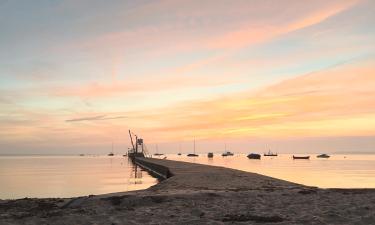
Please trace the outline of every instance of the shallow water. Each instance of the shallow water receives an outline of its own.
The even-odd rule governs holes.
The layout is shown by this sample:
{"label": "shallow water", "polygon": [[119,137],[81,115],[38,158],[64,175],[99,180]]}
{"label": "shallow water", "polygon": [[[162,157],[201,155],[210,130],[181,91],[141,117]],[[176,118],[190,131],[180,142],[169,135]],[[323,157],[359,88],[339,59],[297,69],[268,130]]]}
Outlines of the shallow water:
{"label": "shallow water", "polygon": [[143,189],[147,188],[157,183],[156,179],[152,177],[146,172],[131,164],[126,157],[88,156],[2,156],[0,159],[0,199],[10,199],[28,197],[70,197],[117,192],[129,191]]}
{"label": "shallow water", "polygon": [[260,160],[253,160],[249,159],[243,154],[237,154],[233,156],[223,157],[219,154],[215,154],[213,159],[209,159],[206,154],[195,157],[188,157],[184,155],[179,156],[175,154],[167,155],[168,159],[205,164],[209,165],[222,166],[265,175],[305,185],[321,187],[322,188],[375,188],[375,155],[333,155],[327,159],[316,158],[316,155],[310,154],[310,160],[293,160],[291,154],[280,154],[276,157],[266,157],[262,156]]}
{"label": "shallow water", "polygon": [[[157,180],[144,171],[130,163],[127,157],[85,156],[0,156],[0,199],[31,197],[73,197],[94,194],[101,194],[145,189],[157,183]],[[291,154],[281,154],[276,157],[264,157],[260,160],[250,160],[243,154],[237,154],[233,156],[223,157],[216,153],[213,159],[209,159],[206,154],[191,158],[184,155],[168,154],[167,159],[205,164],[209,165],[222,166],[265,175],[306,185],[327,188],[375,188],[375,155],[333,155],[328,159],[320,159],[311,154],[310,160],[293,160]]]}

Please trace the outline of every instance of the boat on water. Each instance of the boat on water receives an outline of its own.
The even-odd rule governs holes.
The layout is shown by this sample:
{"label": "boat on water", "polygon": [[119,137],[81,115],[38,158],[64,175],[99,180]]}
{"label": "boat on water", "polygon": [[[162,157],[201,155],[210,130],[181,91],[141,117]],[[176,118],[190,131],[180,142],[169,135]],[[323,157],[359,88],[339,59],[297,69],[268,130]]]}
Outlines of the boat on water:
{"label": "boat on water", "polygon": [[326,154],[321,154],[319,155],[315,156],[318,158],[329,158],[330,156]]}
{"label": "boat on water", "polygon": [[246,156],[250,159],[261,159],[261,155],[260,154],[252,153]]}
{"label": "boat on water", "polygon": [[225,152],[221,155],[225,157],[226,156],[232,156],[235,154],[229,151],[226,152]]}
{"label": "boat on water", "polygon": [[309,156],[294,156],[293,154],[293,159],[308,159],[311,157]]}
{"label": "boat on water", "polygon": [[158,150],[158,145],[156,145],[156,153],[154,153],[154,156],[163,156],[164,154],[163,153],[159,153]]}
{"label": "boat on water", "polygon": [[207,158],[213,158],[214,154],[211,152],[209,152],[207,156],[209,157]]}
{"label": "boat on water", "polygon": [[181,152],[181,143],[179,143],[179,151],[177,155],[181,156],[182,155]]}
{"label": "boat on water", "polygon": [[226,144],[225,145],[225,152],[221,155],[224,157],[228,156],[232,156],[235,154],[229,151],[227,151]]}
{"label": "boat on water", "polygon": [[195,152],[195,145],[196,147],[195,141],[195,137],[194,139],[194,146],[193,150],[194,148],[194,153],[190,153],[186,155],[189,157],[198,157],[197,153],[196,155]]}
{"label": "boat on water", "polygon": [[268,152],[263,154],[265,156],[278,156],[278,154],[277,153],[273,153],[270,149]]}
{"label": "boat on water", "polygon": [[110,156],[114,156],[114,145],[112,141],[112,145],[111,152],[107,155]]}

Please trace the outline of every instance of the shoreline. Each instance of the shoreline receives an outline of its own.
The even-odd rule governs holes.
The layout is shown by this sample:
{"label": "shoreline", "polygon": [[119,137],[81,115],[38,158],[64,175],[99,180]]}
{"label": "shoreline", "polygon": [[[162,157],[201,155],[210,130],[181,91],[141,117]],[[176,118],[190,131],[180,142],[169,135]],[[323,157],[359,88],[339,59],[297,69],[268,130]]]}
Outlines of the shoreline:
{"label": "shoreline", "polygon": [[284,224],[368,224],[375,223],[375,189],[324,189],[302,185],[262,175],[222,167],[159,159],[146,159],[141,161],[157,165],[165,171],[165,167],[170,172],[170,176],[150,188],[143,190],[127,192],[112,193],[94,196],[93,195],[73,198],[48,198],[44,199],[30,198],[11,200],[0,200],[0,224],[7,224],[234,224],[255,224],[259,223]]}

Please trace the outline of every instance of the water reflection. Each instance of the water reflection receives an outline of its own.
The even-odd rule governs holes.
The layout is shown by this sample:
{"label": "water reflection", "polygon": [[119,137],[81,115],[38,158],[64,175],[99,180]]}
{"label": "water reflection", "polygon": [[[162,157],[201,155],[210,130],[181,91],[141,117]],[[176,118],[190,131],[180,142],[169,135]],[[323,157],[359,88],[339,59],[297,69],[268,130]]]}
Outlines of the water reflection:
{"label": "water reflection", "polygon": [[127,157],[89,156],[32,156],[27,157],[0,157],[0,199],[31,197],[70,197],[94,194],[94,195],[108,193],[138,190],[147,188],[157,183],[157,179],[150,176],[146,171],[142,171],[139,167],[132,164]]}
{"label": "water reflection", "polygon": [[136,184],[142,184],[142,175],[145,171],[142,170],[138,165],[131,162],[132,168],[132,169],[131,173],[129,177],[130,177],[129,182]]}

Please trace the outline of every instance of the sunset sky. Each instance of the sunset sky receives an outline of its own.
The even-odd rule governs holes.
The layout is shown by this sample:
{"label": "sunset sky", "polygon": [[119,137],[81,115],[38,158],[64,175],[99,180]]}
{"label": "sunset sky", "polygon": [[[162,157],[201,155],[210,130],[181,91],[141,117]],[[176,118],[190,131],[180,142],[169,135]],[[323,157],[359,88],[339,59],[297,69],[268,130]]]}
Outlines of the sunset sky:
{"label": "sunset sky", "polygon": [[157,142],[162,152],[177,152],[179,142],[185,152],[191,150],[193,137],[197,139],[198,152],[223,151],[225,142],[235,152],[263,152],[268,146],[279,152],[330,152],[345,151],[362,152],[375,151],[375,0],[313,0],[309,1],[287,0],[165,1],[122,1],[64,0],[10,1],[0,1],[0,154],[56,154],[109,153],[113,141],[117,152],[124,152],[129,144],[127,133],[129,128],[144,138],[149,149],[153,151]]}

